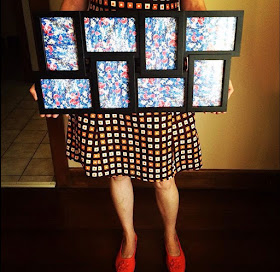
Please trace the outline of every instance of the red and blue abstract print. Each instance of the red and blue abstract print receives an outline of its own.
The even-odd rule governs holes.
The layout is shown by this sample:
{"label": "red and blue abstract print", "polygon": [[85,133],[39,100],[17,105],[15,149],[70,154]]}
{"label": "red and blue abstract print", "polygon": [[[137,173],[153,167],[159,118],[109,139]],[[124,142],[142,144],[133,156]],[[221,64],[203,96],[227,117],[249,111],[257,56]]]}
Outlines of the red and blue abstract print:
{"label": "red and blue abstract print", "polygon": [[90,88],[90,84],[89,79],[41,79],[41,86],[43,97],[44,105],[45,109],[79,109],[88,108],[92,107],[91,98]]}
{"label": "red and blue abstract print", "polygon": [[98,85],[100,105],[100,108],[128,108],[130,103],[129,96],[129,86],[128,65],[126,61],[97,61],[96,66],[97,64]]}
{"label": "red and blue abstract print", "polygon": [[88,52],[136,52],[136,31],[135,18],[119,17],[93,17],[91,18],[85,17],[84,22],[86,41],[86,47]]}
{"label": "red and blue abstract print", "polygon": [[41,25],[44,44],[46,61],[47,69],[56,71],[57,70],[79,70],[78,63],[77,49],[76,38],[73,23],[73,19],[70,17],[47,17],[45,18],[41,18]]}
{"label": "red and blue abstract print", "polygon": [[137,82],[138,84],[138,107],[182,107],[184,104],[185,78],[138,78]]}
{"label": "red and blue abstract print", "polygon": [[236,29],[236,17],[187,17],[186,34],[186,51],[229,51],[234,50],[235,39]]}
{"label": "red and blue abstract print", "polygon": [[222,98],[222,87],[224,64],[224,60],[194,60],[194,68],[193,91],[193,99],[192,104],[194,107],[207,106],[221,106]]}
{"label": "red and blue abstract print", "polygon": [[169,70],[176,69],[176,63],[177,41],[177,22],[176,18],[170,17],[146,17],[145,20],[145,45],[146,67],[147,70]]}

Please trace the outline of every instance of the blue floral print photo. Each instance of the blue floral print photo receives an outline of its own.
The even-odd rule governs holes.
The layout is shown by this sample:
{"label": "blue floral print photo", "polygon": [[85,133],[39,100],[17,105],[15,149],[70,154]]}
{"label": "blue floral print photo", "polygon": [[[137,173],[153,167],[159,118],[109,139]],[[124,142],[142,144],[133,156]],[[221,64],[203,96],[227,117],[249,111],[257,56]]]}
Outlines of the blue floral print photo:
{"label": "blue floral print photo", "polygon": [[78,58],[77,51],[76,38],[73,23],[73,19],[70,17],[48,17],[44,18],[41,18],[41,25],[44,44],[45,53],[47,69],[50,70],[78,70]]}
{"label": "blue floral print photo", "polygon": [[41,79],[41,86],[43,97],[44,105],[45,109],[77,109],[90,108],[92,107],[91,98],[90,87],[90,83],[88,79]]}
{"label": "blue floral print photo", "polygon": [[182,107],[184,104],[185,78],[138,78],[137,82],[138,84],[138,107]]}
{"label": "blue floral print photo", "polygon": [[176,18],[168,17],[146,17],[145,20],[145,45],[146,67],[147,70],[169,70],[176,69],[177,37],[177,22]]}
{"label": "blue floral print photo", "polygon": [[129,83],[128,66],[126,61],[97,61],[96,66],[97,64],[98,88],[99,92],[100,108],[128,108],[130,103],[129,98]]}
{"label": "blue floral print photo", "polygon": [[194,60],[194,68],[193,91],[193,99],[192,104],[194,107],[207,106],[221,106],[222,98],[222,84],[223,80],[224,60]]}
{"label": "blue floral print photo", "polygon": [[235,39],[236,29],[236,17],[187,17],[186,36],[186,51],[230,51],[234,50]]}
{"label": "blue floral print photo", "polygon": [[136,52],[136,31],[135,18],[117,17],[104,17],[98,18],[92,17],[93,18],[84,17],[84,24],[86,40],[86,48],[88,52]]}

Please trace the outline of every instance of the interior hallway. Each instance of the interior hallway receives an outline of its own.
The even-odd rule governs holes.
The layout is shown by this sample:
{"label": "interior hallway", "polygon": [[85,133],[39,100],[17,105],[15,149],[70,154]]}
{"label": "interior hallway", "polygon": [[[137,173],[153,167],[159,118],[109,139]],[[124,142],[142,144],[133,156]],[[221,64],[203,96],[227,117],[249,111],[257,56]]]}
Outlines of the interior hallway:
{"label": "interior hallway", "polygon": [[29,92],[30,83],[26,83],[22,81],[6,80],[1,83],[1,172],[1,187],[8,187],[10,186],[15,187],[21,186],[36,187],[55,187],[53,166],[52,163],[46,120],[39,115],[37,102],[35,102]]}
{"label": "interior hallway", "polygon": [[32,84],[31,75],[27,69],[26,56],[24,57],[22,42],[17,36],[1,36],[1,100],[1,187],[55,187],[54,175],[47,129],[46,118],[41,118],[38,111],[38,103],[34,100],[28,90]]}

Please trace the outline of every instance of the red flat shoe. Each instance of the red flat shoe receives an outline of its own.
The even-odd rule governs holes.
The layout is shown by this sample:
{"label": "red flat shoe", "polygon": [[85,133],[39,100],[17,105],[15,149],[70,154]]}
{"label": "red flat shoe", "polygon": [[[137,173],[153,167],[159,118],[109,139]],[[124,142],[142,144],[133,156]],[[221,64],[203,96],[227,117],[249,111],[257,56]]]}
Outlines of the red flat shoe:
{"label": "red flat shoe", "polygon": [[136,251],[137,245],[137,238],[138,240],[136,233],[135,235],[135,239],[136,243],[135,246],[135,250],[133,256],[129,258],[122,258],[121,256],[121,252],[123,244],[123,242],[122,241],[121,246],[117,256],[115,264],[116,270],[118,272],[134,272],[135,268],[135,263],[136,265],[135,258]]}
{"label": "red flat shoe", "polygon": [[173,256],[169,255],[166,245],[165,243],[165,246],[167,255],[166,256],[166,262],[169,272],[185,272],[186,267],[186,263],[185,256],[180,244],[177,234],[176,233],[176,238],[178,242],[180,249],[180,255],[178,256]]}

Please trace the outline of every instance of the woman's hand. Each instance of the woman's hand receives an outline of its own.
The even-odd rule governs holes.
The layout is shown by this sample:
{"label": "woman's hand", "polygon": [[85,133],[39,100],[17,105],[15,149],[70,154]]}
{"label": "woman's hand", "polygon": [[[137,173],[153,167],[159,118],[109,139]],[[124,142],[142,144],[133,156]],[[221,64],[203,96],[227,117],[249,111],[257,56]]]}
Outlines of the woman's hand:
{"label": "woman's hand", "polygon": [[[35,88],[35,84],[33,84],[30,89],[31,90],[29,90],[35,101],[39,100],[38,99],[37,94]],[[60,115],[58,114],[46,114],[46,115],[44,114],[40,114],[41,117],[51,117],[56,118]]]}
{"label": "woman's hand", "polygon": [[234,91],[233,84],[232,86],[232,82],[233,81],[229,80],[229,85],[228,96],[228,100]]}
{"label": "woman's hand", "polygon": [[[228,100],[234,91],[233,84],[232,86],[232,82],[233,81],[229,80],[229,84],[228,95]],[[223,113],[223,114],[227,112],[210,112],[213,114],[218,114]],[[207,114],[207,112],[204,112],[204,114]]]}

